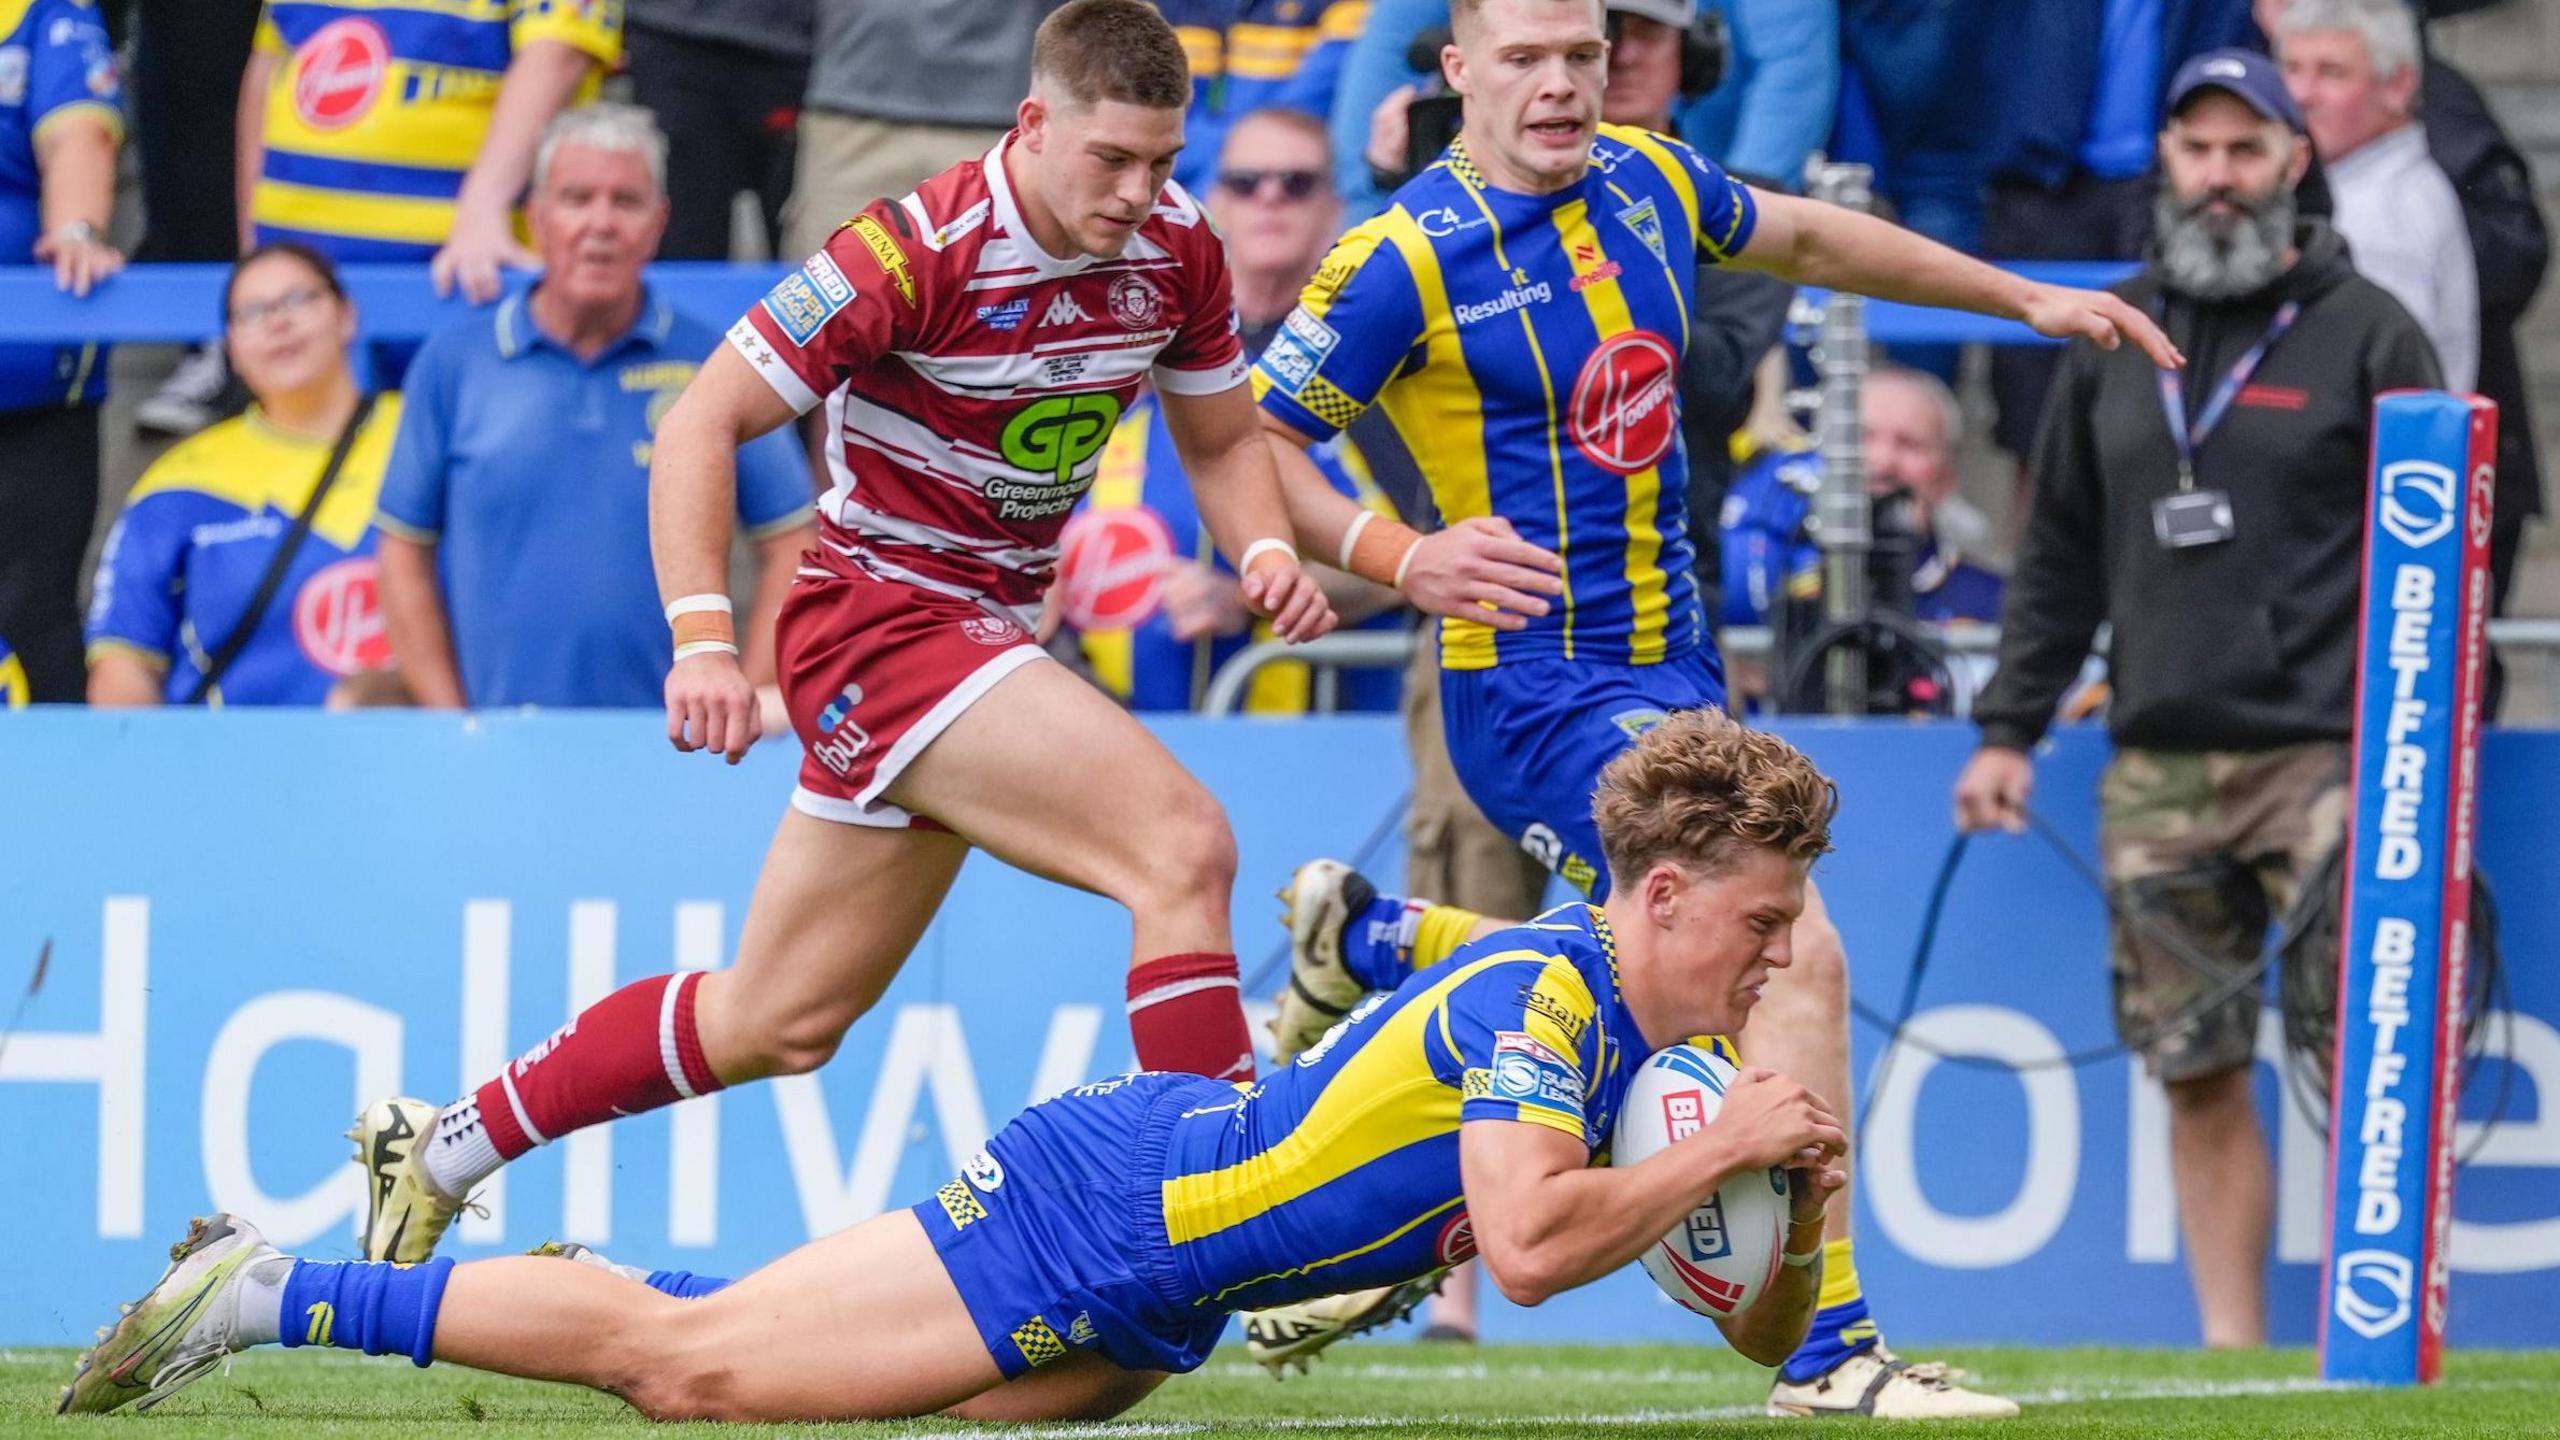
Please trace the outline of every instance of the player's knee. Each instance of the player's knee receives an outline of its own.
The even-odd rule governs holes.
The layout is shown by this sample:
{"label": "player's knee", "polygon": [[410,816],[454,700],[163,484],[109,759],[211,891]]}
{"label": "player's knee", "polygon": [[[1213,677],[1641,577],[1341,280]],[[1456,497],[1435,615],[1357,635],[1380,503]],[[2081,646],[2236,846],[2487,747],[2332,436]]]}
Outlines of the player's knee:
{"label": "player's knee", "polygon": [[1149,840],[1128,900],[1133,905],[1178,908],[1212,895],[1222,902],[1232,889],[1238,862],[1233,830],[1224,809],[1204,787],[1190,785],[1165,811]]}
{"label": "player's knee", "polygon": [[832,1059],[857,1015],[841,1013],[836,1007],[819,1007],[784,1018],[777,1018],[759,1049],[758,1060],[765,1076],[801,1075],[817,1071]]}
{"label": "player's knee", "polygon": [[759,1418],[745,1410],[743,1381],[737,1367],[738,1349],[713,1346],[683,1324],[683,1317],[652,1316],[636,1321],[628,1337],[631,1358],[624,1376],[611,1388],[642,1415],[658,1422],[748,1420]]}

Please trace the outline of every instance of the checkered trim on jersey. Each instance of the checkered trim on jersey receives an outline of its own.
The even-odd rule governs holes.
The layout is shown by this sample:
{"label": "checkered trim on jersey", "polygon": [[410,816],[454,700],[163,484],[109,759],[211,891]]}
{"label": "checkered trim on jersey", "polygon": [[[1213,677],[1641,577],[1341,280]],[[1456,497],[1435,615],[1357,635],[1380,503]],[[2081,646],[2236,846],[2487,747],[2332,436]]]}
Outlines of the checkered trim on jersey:
{"label": "checkered trim on jersey", "polygon": [[956,1230],[964,1229],[973,1222],[987,1217],[988,1212],[968,1186],[957,1178],[937,1189],[936,1196]]}
{"label": "checkered trim on jersey", "polygon": [[1348,428],[1364,410],[1359,402],[1320,375],[1309,377],[1295,395],[1296,401],[1335,430]]}
{"label": "checkered trim on jersey", "polygon": [[1044,1319],[1036,1316],[1011,1332],[1011,1338],[1029,1366],[1035,1368],[1065,1355],[1067,1346]]}

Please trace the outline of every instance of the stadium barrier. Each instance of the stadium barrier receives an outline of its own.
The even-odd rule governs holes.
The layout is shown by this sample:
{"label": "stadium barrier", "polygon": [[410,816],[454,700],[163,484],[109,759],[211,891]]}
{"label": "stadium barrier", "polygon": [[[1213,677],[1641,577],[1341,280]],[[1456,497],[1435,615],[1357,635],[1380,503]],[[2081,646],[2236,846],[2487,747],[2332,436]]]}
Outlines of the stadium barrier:
{"label": "stadium barrier", "polygon": [[[669,752],[655,715],[36,711],[0,722],[0,788],[18,822],[0,833],[0,1015],[0,1204],[14,1218],[0,1344],[68,1344],[160,1264],[188,1216],[216,1206],[241,1210],[311,1254],[349,1254],[358,1182],[339,1135],[361,1100],[397,1089],[442,1099],[483,1078],[617,982],[725,961],[796,760],[768,743],[736,769]],[[2101,901],[2042,840],[1976,840],[1955,885],[1910,1038],[1969,1061],[1904,1048],[1866,1112],[1858,1206],[1862,1267],[1889,1335],[1904,1346],[1958,1340],[2182,1344],[2196,1336],[2167,1169],[2164,1101],[2120,1060],[2054,1069],[2057,1058],[2110,1040]],[[903,975],[822,1074],[762,1084],[568,1139],[514,1167],[457,1235],[456,1254],[487,1256],[563,1235],[635,1260],[713,1272],[742,1270],[809,1236],[930,1193],[1020,1104],[1129,1063],[1120,996],[1128,928],[1115,907],[974,858]],[[2493,1053],[2462,1101],[2449,1337],[2453,1345],[2560,1346],[2560,970],[2519,962],[2485,1032]],[[1276,937],[1263,895],[1299,859],[1380,841],[1372,869],[1393,884],[1406,769],[1392,716],[1159,723],[1158,732],[1227,805],[1242,847],[1236,906],[1247,968],[1268,992]],[[1974,741],[1963,726],[1807,721],[1781,727],[1842,783],[1838,849],[1818,871],[1867,997],[1897,993],[1948,826],[1948,787]],[[2560,942],[2560,889],[2538,883],[2560,786],[2560,735],[2496,732],[2483,745],[2478,845],[2503,894],[2507,953],[2542,956]],[[2325,1146],[2260,1072],[2283,1180],[2273,1312],[2279,1342],[2307,1343],[2319,1305]],[[1710,1338],[1633,1270],[1529,1312],[1487,1300],[1494,1338]],[[2089,846],[2103,737],[2072,728],[2040,764],[2038,799],[2064,833]],[[1859,1074],[1871,1073],[1880,1037],[1860,1029]]]}

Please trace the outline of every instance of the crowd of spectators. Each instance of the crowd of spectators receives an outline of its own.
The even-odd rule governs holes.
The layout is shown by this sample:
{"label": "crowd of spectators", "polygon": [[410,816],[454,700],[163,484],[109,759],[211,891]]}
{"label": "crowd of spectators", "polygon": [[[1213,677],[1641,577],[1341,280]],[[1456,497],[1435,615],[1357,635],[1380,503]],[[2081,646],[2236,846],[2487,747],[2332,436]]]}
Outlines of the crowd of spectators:
{"label": "crowd of spectators", "polygon": [[[108,365],[96,344],[0,347],[0,701],[311,703],[326,698],[446,705],[652,705],[666,660],[647,563],[645,481],[651,429],[730,317],[680,314],[641,278],[650,259],[788,258],[815,249],[843,218],[997,142],[1027,82],[1029,40],[1046,0],[27,0],[0,50],[0,261],[50,267],[65,290],[87,291],[123,264],[108,235],[137,234],[143,261],[239,261],[211,338],[132,408],[140,429],[181,438],[133,487],[92,575]],[[2157,183],[2168,79],[2200,54],[2231,46],[2272,52],[2316,157],[2271,230],[2324,217],[2344,259],[2406,308],[2447,383],[2502,403],[2496,592],[2502,604],[2540,487],[2515,329],[2549,258],[2529,170],[2472,85],[2425,48],[2422,16],[2388,0],[1606,0],[1614,46],[1606,119],[1677,133],[1755,184],[1797,186],[1816,151],[1871,164],[1887,210],[1920,231],[1993,258],[2139,259],[2191,203]],[[1338,230],[1372,211],[1449,121],[1430,65],[1447,0],[1160,0],[1193,62],[1195,101],[1179,175],[1228,237],[1247,342],[1268,337]],[[1683,383],[1701,578],[1728,625],[1819,602],[1805,497],[1819,470],[1787,412],[1786,287],[1752,276],[1707,273]],[[1191,513],[1158,418],[1141,404],[1110,447],[1072,548],[1144,583],[1063,585],[1064,649],[1133,706],[1186,709],[1255,630]],[[1865,400],[1869,488],[1913,525],[1911,601],[1927,620],[1999,620],[2008,536],[1966,497],[2006,492],[2010,475],[1967,477],[1953,353],[1914,349],[1877,374]],[[808,461],[777,437],[742,464],[738,522],[761,562],[750,616],[768,614],[805,534]],[[336,266],[403,261],[485,308],[421,346],[368,344]],[[2030,502],[2058,351],[2018,347],[1991,354],[1986,426]],[[1373,417],[1323,459],[1337,484],[1376,508],[1428,524],[1430,501],[1391,431]],[[1388,709],[1414,687],[1389,672],[1347,676],[1334,703]],[[1303,708],[1316,687],[1284,670],[1257,686],[1254,708]],[[1342,576],[1336,602],[1395,627],[1391,598]],[[128,128],[140,183],[116,190]]]}

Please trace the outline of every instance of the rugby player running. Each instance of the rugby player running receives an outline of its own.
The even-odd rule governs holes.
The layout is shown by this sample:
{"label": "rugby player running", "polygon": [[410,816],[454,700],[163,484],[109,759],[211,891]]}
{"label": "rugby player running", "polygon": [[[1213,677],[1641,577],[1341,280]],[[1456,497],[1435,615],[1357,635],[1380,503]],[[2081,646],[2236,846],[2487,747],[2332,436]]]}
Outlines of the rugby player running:
{"label": "rugby player running", "polygon": [[[781,689],[806,755],[727,969],[651,977],[606,996],[473,1092],[442,1108],[400,1097],[369,1105],[351,1134],[370,1187],[364,1248],[372,1259],[423,1260],[473,1187],[515,1158],[568,1132],[751,1080],[816,1070],[884,990],[939,906],[970,847],[1124,904],[1134,921],[1128,1005],[1140,1066],[1246,1079],[1254,1068],[1228,923],[1235,843],[1219,805],[1148,732],[1100,692],[1048,659],[1029,634],[1064,525],[1118,418],[1144,381],[1153,381],[1209,530],[1236,565],[1245,602],[1291,641],[1323,634],[1334,618],[1298,559],[1272,459],[1246,386],[1222,246],[1190,196],[1168,181],[1190,96],[1189,70],[1174,30],[1144,0],[1071,0],[1040,26],[1018,128],[993,149],[855,217],[733,327],[659,427],[651,479],[652,547],[673,633],[666,732],[677,748],[740,758],[759,735],[758,701],[739,665],[726,585],[737,447],[823,404],[831,486],[819,504],[821,546],[807,554],[777,623]],[[1442,615],[1488,603],[1519,612],[1559,589],[1554,558],[1488,520],[1407,547],[1378,578]]]}
{"label": "rugby player running", "polygon": [[[1465,103],[1462,133],[1442,160],[1397,191],[1385,213],[1345,235],[1257,365],[1255,380],[1303,534],[1361,537],[1358,516],[1318,494],[1302,451],[1382,403],[1452,519],[1500,516],[1565,559],[1561,603],[1519,629],[1448,617],[1439,631],[1445,726],[1457,774],[1484,814],[1586,895],[1610,890],[1591,816],[1591,784],[1606,763],[1668,714],[1725,702],[1722,668],[1696,592],[1676,387],[1700,263],[1723,262],[1833,289],[2020,319],[2047,336],[2136,344],[2160,366],[2181,361],[2153,322],[2115,296],[2028,282],[1864,214],[1743,186],[1677,140],[1601,119],[1611,69],[1601,0],[1453,0],[1444,72]],[[1309,1043],[1365,993],[1387,989],[1505,921],[1386,895],[1336,861],[1302,866],[1286,895],[1295,962],[1275,1029],[1283,1056]],[[1772,1389],[1772,1412],[1991,1418],[2015,1414],[2011,1401],[1962,1390],[1942,1367],[1907,1365],[1884,1350],[1857,1286],[1842,1204],[1821,1316]],[[1817,892],[1797,926],[1797,965],[1773,983],[1761,1020],[1739,1039],[1753,1060],[1804,1080],[1843,1114],[1849,1107],[1846,964]],[[1412,1287],[1397,1295],[1345,1297],[1249,1321],[1257,1347],[1305,1355],[1332,1334],[1366,1328],[1416,1298]]]}
{"label": "rugby player running", "polygon": [[409,1265],[301,1260],[274,1250],[247,1221],[221,1214],[197,1221],[164,1276],[84,1357],[60,1408],[87,1413],[159,1401],[251,1345],[329,1346],[584,1385],[618,1395],[652,1418],[775,1421],[954,1416],[1011,1421],[1109,1418],[1207,1358],[1235,1309],[1405,1279],[1474,1253],[1510,1298],[1531,1305],[1617,1270],[1672,1230],[1728,1177],[1771,1165],[1795,1171],[1779,1278],[1749,1310],[1714,1322],[1746,1358],[1772,1365],[1804,1336],[1819,1287],[1823,1207],[1841,1183],[1842,1126],[1811,1091],[1768,1070],[1743,1070],[1712,1123],[1636,1165],[1595,1169],[1635,1073],[1656,1047],[1733,1032],[1790,957],[1790,933],[1837,802],[1831,783],[1784,741],[1699,710],[1670,719],[1605,769],[1595,809],[1615,887],[1602,904],[1573,903],[1470,946],[1356,1012],[1325,1044],[1257,1085],[1147,1073],[1080,1087],[1018,1115],[934,1197],[819,1240],[696,1300],[600,1266],[532,1256]]}

